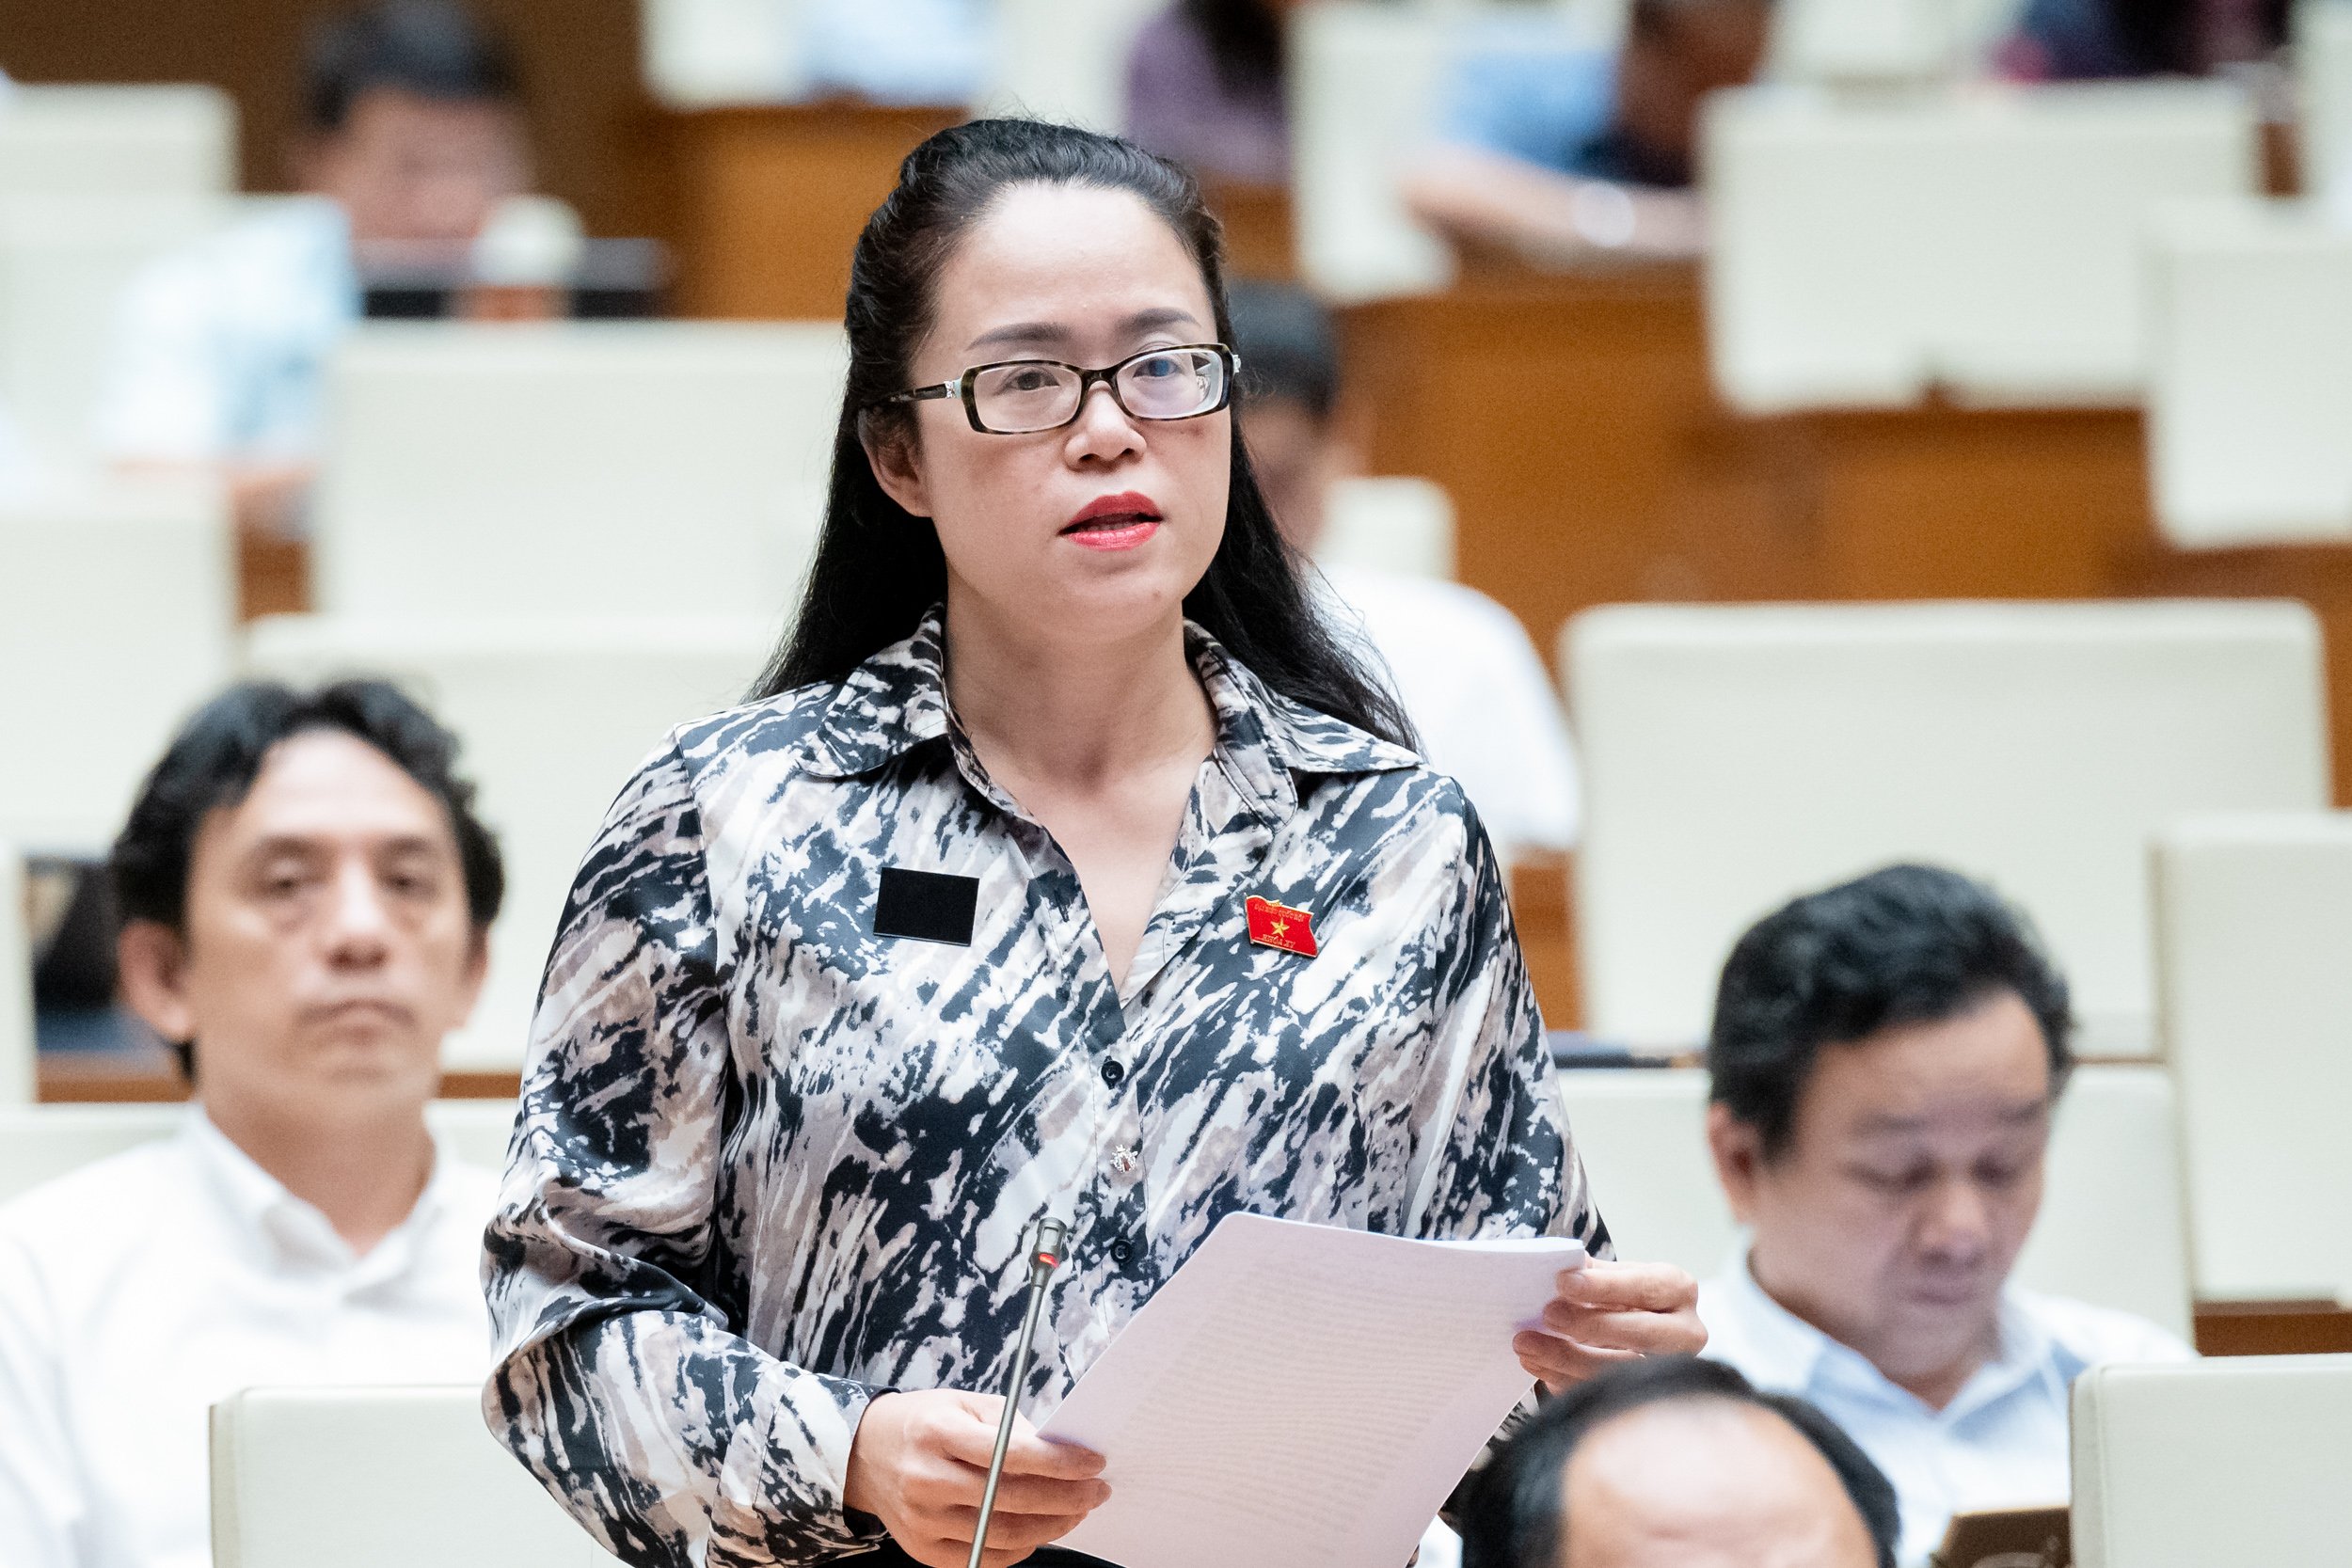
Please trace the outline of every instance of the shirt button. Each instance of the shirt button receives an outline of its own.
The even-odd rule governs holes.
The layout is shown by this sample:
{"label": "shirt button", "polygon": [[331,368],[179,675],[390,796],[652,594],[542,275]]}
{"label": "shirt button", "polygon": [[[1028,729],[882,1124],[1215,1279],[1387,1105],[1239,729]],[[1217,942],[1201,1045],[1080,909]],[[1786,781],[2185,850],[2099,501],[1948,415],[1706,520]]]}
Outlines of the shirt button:
{"label": "shirt button", "polygon": [[1122,1267],[1126,1266],[1133,1258],[1135,1249],[1130,1242],[1123,1239],[1114,1242],[1108,1250],[1114,1262]]}
{"label": "shirt button", "polygon": [[1106,1085],[1115,1089],[1120,1085],[1126,1075],[1126,1069],[1120,1062],[1112,1058],[1102,1063],[1100,1069],[1102,1078]]}

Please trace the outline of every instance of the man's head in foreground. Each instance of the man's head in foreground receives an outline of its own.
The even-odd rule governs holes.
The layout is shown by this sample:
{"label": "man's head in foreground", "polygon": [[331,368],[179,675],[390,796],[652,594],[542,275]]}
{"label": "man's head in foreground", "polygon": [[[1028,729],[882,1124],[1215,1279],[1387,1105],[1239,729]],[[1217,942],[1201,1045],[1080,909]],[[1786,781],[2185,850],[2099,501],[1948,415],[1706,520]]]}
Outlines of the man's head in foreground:
{"label": "man's head in foreground", "polygon": [[515,69],[506,49],[453,0],[379,0],[321,24],[309,39],[303,86],[303,126],[295,170],[303,189],[335,199],[349,215],[355,244],[457,247],[473,241],[500,202],[529,188],[530,160]]}
{"label": "man's head in foreground", "polygon": [[1826,1417],[1800,1400],[1757,1392],[1738,1370],[1714,1362],[1667,1356],[1628,1363],[1548,1402],[1479,1475],[1463,1513],[1463,1568],[1891,1568],[1898,1525],[1895,1494],[1867,1458]]}
{"label": "man's head in foreground", "polygon": [[348,681],[306,693],[262,682],[235,687],[196,713],[150,776],[112,852],[110,871],[123,924],[118,948],[124,998],[159,1034],[181,1049],[216,1121],[326,1132],[420,1116],[437,1085],[441,1039],[469,1013],[486,969],[486,936],[503,894],[496,844],[471,813],[472,788],[453,774],[455,739],[397,689],[380,681]]}
{"label": "man's head in foreground", "polygon": [[2068,990],[2020,916],[1988,888],[1947,869],[1900,864],[1796,900],[1758,923],[1739,942],[1722,974],[1709,1051],[1712,1085],[1708,1132],[1720,1177],[1737,1216],[1754,1231],[1749,1265],[1757,1284],[1786,1309],[1866,1356],[1890,1380],[1940,1409],[1997,1349],[2001,1291],[2038,1212],[2053,1107],[2071,1066]]}

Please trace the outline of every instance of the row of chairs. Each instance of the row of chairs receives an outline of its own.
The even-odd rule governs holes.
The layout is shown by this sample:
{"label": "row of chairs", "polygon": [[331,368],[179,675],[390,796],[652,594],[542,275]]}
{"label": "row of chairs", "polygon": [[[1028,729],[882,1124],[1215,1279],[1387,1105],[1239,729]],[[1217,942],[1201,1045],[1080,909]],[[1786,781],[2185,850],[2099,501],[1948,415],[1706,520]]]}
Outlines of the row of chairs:
{"label": "row of chairs", "polygon": [[[1784,83],[1721,95],[1707,113],[1704,136],[1713,237],[1706,266],[1710,354],[1717,387],[1733,405],[1758,413],[1823,406],[1908,406],[1937,388],[1973,404],[2148,404],[2153,496],[2169,535],[2188,546],[2352,536],[2352,446],[2334,435],[2352,420],[2352,384],[2335,372],[2352,337],[2352,199],[2300,203],[2263,199],[2257,110],[2246,92],[2226,84],[2111,84],[2009,92],[1935,86],[1889,94]],[[0,396],[40,451],[69,470],[87,463],[114,300],[137,266],[238,211],[226,184],[234,119],[209,88],[29,88],[0,120]],[[1356,3],[1311,7],[1297,21],[1295,81],[1297,250],[1306,275],[1332,298],[1363,299],[1441,287],[1454,269],[1447,247],[1413,224],[1398,193],[1399,171],[1434,135],[1446,81],[1477,7]],[[2352,4],[2311,0],[2301,33],[2314,181],[2329,180],[2334,96],[2352,92]],[[1096,21],[1126,38],[1136,18]]]}
{"label": "row of chairs", "polygon": [[[401,1568],[426,1560],[453,1568],[592,1568],[614,1562],[557,1508],[485,1429],[478,1391],[469,1387],[248,1389],[215,1408],[211,1432],[216,1568],[309,1568],[321,1540],[336,1541],[340,1568]],[[2352,1469],[2352,1355],[2261,1358],[2093,1369],[2076,1380],[2073,1396],[2072,1559],[2078,1568],[2202,1568],[2227,1561],[2326,1562],[2352,1533],[2352,1494],[2341,1482]]]}
{"label": "row of chairs", "polygon": [[[330,1524],[360,1564],[410,1562],[428,1551],[445,1561],[579,1565],[606,1561],[485,1432],[474,1388],[250,1390],[216,1410],[214,1430],[215,1549],[220,1564],[270,1568],[313,1552]],[[2147,1566],[2220,1560],[2209,1552],[2256,1540],[2308,1543],[2337,1489],[2312,1490],[2312,1478],[2341,1473],[2336,1445],[2352,1438],[2342,1384],[2327,1382],[2344,1359],[2214,1364],[2212,1370],[2106,1369],[2090,1375],[2076,1391],[2076,1560]],[[2169,1081],[2152,1068],[2087,1067],[2060,1114],[2043,1219],[2019,1270],[2025,1284],[2125,1307],[2185,1330],[2180,1234],[2143,1196],[2172,1187]],[[1604,1179],[1613,1224],[1630,1247],[1704,1271],[1725,1257],[1731,1235],[1702,1151],[1700,1075],[1616,1071],[1569,1073],[1563,1086],[1588,1159]],[[48,1106],[0,1112],[0,1200],[72,1164],[170,1133],[186,1111],[175,1106]],[[456,1101],[432,1107],[435,1125],[470,1161],[501,1160],[514,1109],[507,1101]],[[2217,1498],[2259,1499],[2271,1526],[2245,1538],[2210,1514]],[[2189,1518],[2168,1511],[2181,1495],[2198,1500]],[[435,1497],[434,1510],[414,1509],[417,1496]]]}
{"label": "row of chairs", "polygon": [[[2246,1158],[2199,1157],[2200,1172],[2243,1174],[2201,1217],[2201,1287],[2212,1294],[2270,1294],[2325,1280],[2352,1294],[2342,1241],[2288,1246],[2340,1211],[2276,1204],[2274,1182],[2344,1178],[2324,1131],[2325,1109],[2349,1101],[2341,1037],[2352,1006],[2329,990],[2327,942],[2352,925],[2330,891],[2344,877],[2340,819],[2327,819],[2327,745],[2315,626],[2296,606],[2188,605],[1617,608],[1575,622],[1562,652],[1585,754],[1591,826],[1578,867],[1588,1022],[1611,1038],[1680,1048],[1702,1037],[1713,974],[1737,930],[1785,895],[1896,857],[1937,859],[1992,878],[2037,913],[2074,979],[2094,1053],[2147,1055],[2161,1045],[2194,1088],[2192,1148],[2247,1148]],[[366,608],[266,622],[231,646],[222,519],[148,502],[145,512],[1,519],[0,718],[40,767],[11,769],[0,788],[0,834],[39,848],[98,849],[178,717],[236,668],[306,681],[358,670],[389,673],[419,688],[464,735],[514,868],[509,913],[494,936],[494,974],[474,1024],[451,1049],[453,1067],[509,1069],[520,1055],[537,976],[573,869],[614,787],[669,725],[738,697],[763,662],[781,617],[773,583],[748,594],[765,612],[698,613],[776,520],[749,483],[703,496],[697,522],[737,529],[690,572],[645,570],[642,512],[595,506],[603,464],[644,461],[602,437],[573,444],[532,435],[532,421],[564,425],[562,356],[544,380],[467,406],[485,465],[581,469],[547,480],[566,502],[535,513],[527,471],[503,478],[511,512],[465,521],[511,537],[496,573],[356,577]],[[428,560],[469,561],[469,538],[434,535],[436,499],[402,505],[399,487],[445,485],[430,453],[443,438],[428,417],[376,467],[384,497],[322,507],[320,551],[399,554],[403,530],[425,535]],[[2274,961],[2259,985],[2243,966],[2200,958],[2234,931]],[[2304,1137],[2265,1138],[2280,1095],[2322,1118]],[[2213,813],[2285,813],[2280,820],[2177,828],[2181,818]],[[22,1009],[0,1024],[0,1060],[24,1061]],[[2264,867],[2316,880],[2272,892]],[[2152,902],[2150,845],[2169,833],[2159,875]],[[2226,917],[2199,911],[2233,887]],[[338,544],[345,516],[373,519]]]}
{"label": "row of chairs", "polygon": [[[154,1102],[94,1103],[0,1105],[0,1204],[84,1165],[175,1134],[190,1113],[185,1104]],[[434,1132],[466,1163],[492,1170],[503,1169],[516,1108],[509,1100],[440,1100],[428,1107],[427,1119]]]}
{"label": "row of chairs", "polygon": [[[2180,1326],[2191,1298],[2352,1299],[2352,1151],[2336,1133],[2352,1098],[2352,979],[2340,957],[2352,947],[2352,816],[2196,817],[2167,834],[2156,858],[2165,1057],[2144,1065],[2096,1063],[2083,1070],[2061,1117],[2051,1210],[2024,1277],[2054,1292],[2101,1300]],[[462,718],[481,703],[485,809],[505,832],[513,873],[510,908],[493,937],[493,973],[473,1023],[449,1046],[452,1068],[513,1070],[526,1038],[538,970],[577,858],[636,743],[594,733],[618,704],[651,732],[662,721],[663,649],[561,644],[473,655],[439,668]],[[1597,1170],[1610,1173],[1609,1206],[1620,1231],[1657,1256],[1701,1273],[1721,1261],[1732,1233],[1702,1148],[1704,1074],[1689,1070],[1569,1073],[1569,1115]],[[31,1053],[21,944],[13,963],[13,1017],[0,1018],[0,1088],[29,1099]],[[566,678],[591,683],[565,702],[549,695]]]}
{"label": "row of chairs", "polygon": [[[2147,1195],[2177,1193],[2182,1184],[2171,1080],[2162,1069],[2146,1066],[2103,1065],[2084,1068],[2063,1101],[2054,1136],[2047,1196],[2033,1242],[2021,1260],[2019,1278],[2028,1288],[2136,1313],[2186,1338],[2192,1329],[2188,1249],[2178,1204],[2147,1201]],[[1704,1138],[1706,1075],[1696,1069],[1582,1069],[1563,1074],[1561,1092],[1576,1138],[1618,1244],[1630,1255],[1675,1264],[1703,1278],[1730,1257],[1737,1231],[1712,1171]],[[0,1106],[0,1203],[52,1177],[176,1131],[188,1112],[178,1104]],[[430,1109],[431,1122],[465,1160],[490,1168],[501,1168],[516,1107],[510,1100],[438,1101]]]}
{"label": "row of chairs", "polygon": [[[2149,82],[2008,89],[1934,82],[1867,88],[1816,78],[1720,93],[1704,114],[1702,159],[1711,233],[1705,271],[1710,364],[1721,395],[1745,412],[1915,405],[1936,390],[1973,406],[2148,405],[2154,506],[2168,536],[2187,546],[2352,536],[2352,383],[2338,372],[2352,334],[2352,196],[2299,202],[2264,199],[2262,128],[2253,96],[2230,83]],[[1298,259],[1308,277],[1335,299],[1360,300],[1442,289],[1454,275],[1448,246],[1415,225],[1400,193],[1399,171],[1430,143],[1464,31],[1456,12],[1365,1],[1308,8],[1297,22],[1293,82]],[[2297,25],[2307,165],[2313,189],[2352,186],[2334,167],[2352,159],[2352,5],[2308,0]],[[1868,0],[1889,17],[1907,8]]]}
{"label": "row of chairs", "polygon": [[[1736,930],[1788,892],[1899,855],[1947,860],[2000,878],[2047,924],[2107,1049],[2146,1051],[2153,1005],[2144,858],[2150,834],[2168,817],[2207,810],[2320,810],[2328,803],[2328,747],[2316,625],[2294,605],[2196,604],[1615,609],[1579,618],[1561,657],[1590,767],[1594,826],[1581,869],[1590,1021],[1606,1036],[1673,1047],[1702,1035],[1713,973]],[[586,641],[607,640],[621,663],[666,644],[701,673],[662,685],[661,718],[678,719],[748,686],[780,625],[806,551],[806,521],[772,504],[792,466],[725,460],[740,430],[702,441],[692,373],[639,376],[649,417],[675,420],[663,444],[641,450],[573,407],[600,394],[564,389],[568,355],[549,355],[546,374],[471,400],[458,372],[413,385],[415,420],[373,420],[373,449],[330,464],[317,520],[321,617],[261,628],[248,641],[247,667],[292,672],[369,662],[430,677],[435,664],[536,661],[553,687]],[[137,506],[0,514],[4,717],[42,767],[14,769],[0,789],[0,832],[39,848],[93,849],[105,842],[171,725],[231,668],[228,548],[218,513],[142,492]],[[616,705],[586,729],[639,753],[667,726]],[[536,732],[593,690],[584,673],[499,727]],[[669,617],[705,623],[696,646],[677,642]],[[496,698],[465,731],[490,747]],[[692,499],[668,531],[667,480]],[[600,790],[625,770],[590,768]]]}
{"label": "row of chairs", "polygon": [[[270,1568],[308,1560],[330,1531],[360,1568],[419,1560],[582,1568],[607,1561],[485,1432],[474,1387],[249,1389],[215,1409],[213,1431],[215,1553],[222,1568]],[[2154,1568],[2214,1562],[2224,1550],[2303,1560],[2298,1551],[2346,1528],[2340,1477],[2352,1455],[2352,1357],[2216,1362],[2190,1368],[2101,1368],[2075,1387],[2074,1555],[2079,1563]],[[2187,1327],[2177,1212],[2145,1196],[2175,1188],[2169,1079],[2155,1068],[2092,1066],[2081,1071],[2059,1115],[2042,1220],[2019,1267],[2022,1283],[2140,1312],[2180,1331]],[[1604,1179],[1613,1225],[1629,1248],[1705,1273],[1726,1257],[1732,1234],[1703,1154],[1703,1075],[1692,1072],[1570,1072],[1562,1086],[1587,1158]],[[187,1113],[182,1106],[47,1106],[0,1111],[0,1200],[74,1165],[171,1132]],[[469,1161],[502,1160],[514,1110],[510,1101],[450,1101],[431,1107],[431,1120]]]}

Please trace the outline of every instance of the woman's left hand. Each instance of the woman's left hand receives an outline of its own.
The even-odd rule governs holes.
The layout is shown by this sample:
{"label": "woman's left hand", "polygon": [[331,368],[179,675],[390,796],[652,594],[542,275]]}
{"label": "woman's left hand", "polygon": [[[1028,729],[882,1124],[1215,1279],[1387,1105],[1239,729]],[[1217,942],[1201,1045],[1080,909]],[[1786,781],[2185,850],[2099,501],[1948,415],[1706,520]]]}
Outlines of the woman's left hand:
{"label": "woman's left hand", "polygon": [[1652,1354],[1689,1354],[1702,1351],[1708,1338],[1696,1311],[1697,1287],[1692,1276],[1670,1265],[1594,1260],[1558,1275],[1554,1299],[1545,1307],[1542,1330],[1521,1330],[1512,1345],[1523,1368],[1555,1393],[1593,1376],[1612,1363]]}

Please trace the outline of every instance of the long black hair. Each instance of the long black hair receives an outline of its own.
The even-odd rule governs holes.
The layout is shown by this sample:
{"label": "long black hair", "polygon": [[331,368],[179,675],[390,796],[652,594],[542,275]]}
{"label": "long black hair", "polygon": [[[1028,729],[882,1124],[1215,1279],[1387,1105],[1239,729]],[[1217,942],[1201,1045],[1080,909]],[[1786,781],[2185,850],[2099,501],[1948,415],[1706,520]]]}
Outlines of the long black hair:
{"label": "long black hair", "polygon": [[[871,470],[865,439],[913,439],[906,405],[880,403],[909,385],[912,354],[932,325],[932,286],[958,239],[1009,186],[1064,184],[1132,192],[1166,221],[1198,262],[1212,301],[1219,340],[1232,341],[1223,279],[1221,231],[1192,177],[1177,166],[1114,136],[1027,119],[978,119],[937,133],[907,155],[895,190],[870,217],[854,250],[846,310],[850,366],[835,438],[825,519],[800,610],[754,694],[762,699],[807,685],[839,682],[866,658],[908,636],[946,592],[946,566],[933,524],[906,512],[884,492]],[[1228,508],[1222,541],[1205,574],[1184,599],[1184,611],[1274,691],[1380,736],[1410,747],[1414,732],[1395,699],[1359,667],[1317,614],[1303,584],[1300,561],[1276,527],[1238,435],[1232,443]]]}

